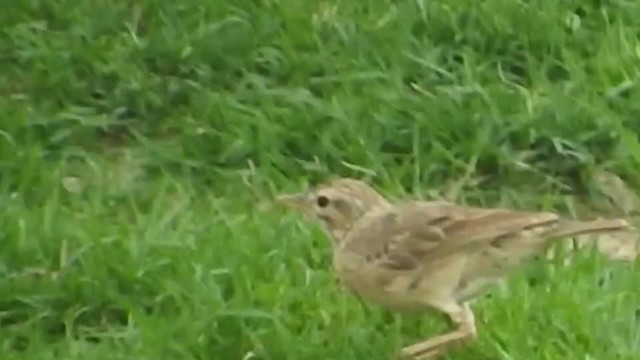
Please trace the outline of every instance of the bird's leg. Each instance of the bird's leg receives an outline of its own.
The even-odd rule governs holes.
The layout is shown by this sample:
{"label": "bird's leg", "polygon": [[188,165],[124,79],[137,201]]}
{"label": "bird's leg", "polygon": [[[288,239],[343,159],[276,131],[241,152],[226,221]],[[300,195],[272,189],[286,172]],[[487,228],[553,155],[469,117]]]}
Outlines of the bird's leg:
{"label": "bird's leg", "polygon": [[454,344],[475,339],[477,335],[475,325],[474,315],[467,303],[460,306],[451,304],[442,310],[446,312],[453,323],[457,326],[456,330],[446,333],[406,347],[401,350],[402,357],[409,357],[422,360],[431,359],[443,353],[445,349]]}

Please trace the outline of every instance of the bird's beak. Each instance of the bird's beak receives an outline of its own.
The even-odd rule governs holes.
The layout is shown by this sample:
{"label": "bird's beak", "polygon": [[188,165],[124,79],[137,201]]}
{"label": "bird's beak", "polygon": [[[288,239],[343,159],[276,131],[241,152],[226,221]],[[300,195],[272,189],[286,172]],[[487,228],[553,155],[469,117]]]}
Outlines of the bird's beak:
{"label": "bird's beak", "polygon": [[277,202],[286,206],[298,210],[304,210],[306,207],[306,201],[307,197],[305,193],[295,193],[293,194],[282,194],[276,197]]}

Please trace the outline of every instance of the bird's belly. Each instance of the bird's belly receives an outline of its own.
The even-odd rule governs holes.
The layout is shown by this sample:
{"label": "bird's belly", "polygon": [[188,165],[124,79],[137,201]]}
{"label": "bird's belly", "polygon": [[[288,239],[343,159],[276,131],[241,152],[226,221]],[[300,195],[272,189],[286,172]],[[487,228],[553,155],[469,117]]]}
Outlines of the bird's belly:
{"label": "bird's belly", "polygon": [[454,293],[454,297],[456,301],[463,302],[468,301],[482,294],[488,292],[492,288],[503,281],[503,277],[496,277],[486,276],[484,277],[475,277],[467,281],[461,283]]}
{"label": "bird's belly", "polygon": [[418,274],[410,272],[391,271],[387,269],[383,270],[375,267],[363,266],[358,268],[340,269],[336,269],[340,281],[364,300],[392,310],[407,312],[422,310],[429,306],[424,299],[424,294],[412,284]]}
{"label": "bird's belly", "polygon": [[509,258],[508,254],[493,251],[490,253],[479,253],[468,259],[458,285],[454,293],[454,297],[459,301],[466,301],[488,291],[493,287],[503,281],[505,277],[518,263]]}

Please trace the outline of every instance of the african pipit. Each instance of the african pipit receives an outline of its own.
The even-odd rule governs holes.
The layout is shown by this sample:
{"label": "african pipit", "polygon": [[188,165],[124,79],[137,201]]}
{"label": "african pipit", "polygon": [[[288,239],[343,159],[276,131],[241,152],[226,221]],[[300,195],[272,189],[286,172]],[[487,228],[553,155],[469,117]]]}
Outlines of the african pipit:
{"label": "african pipit", "polygon": [[288,206],[320,220],[332,241],[334,268],[340,281],[363,298],[392,309],[408,311],[432,309],[445,313],[456,327],[452,331],[403,348],[400,355],[420,359],[429,359],[441,354],[451,345],[474,339],[476,335],[474,316],[468,302],[491,285],[504,279],[510,271],[526,259],[542,251],[548,240],[580,234],[616,231],[629,228],[628,222],[621,219],[586,221],[564,219],[552,212],[527,212],[496,208],[486,208],[461,206],[449,201],[408,201],[392,203],[362,181],[342,177],[297,194],[280,195],[277,199]]}

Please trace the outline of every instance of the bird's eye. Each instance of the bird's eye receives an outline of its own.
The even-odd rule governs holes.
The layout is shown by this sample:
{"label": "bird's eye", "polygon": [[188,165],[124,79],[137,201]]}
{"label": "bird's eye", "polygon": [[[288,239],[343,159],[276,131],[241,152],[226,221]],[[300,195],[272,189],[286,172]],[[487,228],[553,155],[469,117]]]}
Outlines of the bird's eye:
{"label": "bird's eye", "polygon": [[317,205],[320,207],[326,207],[329,203],[330,201],[328,197],[323,195],[319,195],[317,199]]}

